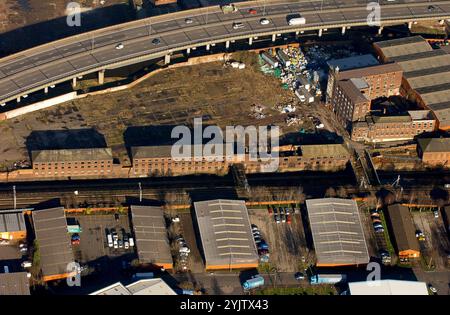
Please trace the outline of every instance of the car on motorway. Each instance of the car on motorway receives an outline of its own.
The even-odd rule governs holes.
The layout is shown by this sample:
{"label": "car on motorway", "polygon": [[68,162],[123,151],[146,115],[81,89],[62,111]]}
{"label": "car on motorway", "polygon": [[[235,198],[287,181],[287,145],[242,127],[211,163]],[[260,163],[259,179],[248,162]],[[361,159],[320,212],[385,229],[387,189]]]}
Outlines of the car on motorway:
{"label": "car on motorway", "polygon": [[234,24],[233,22],[233,29],[241,29],[245,27],[245,26],[244,24],[239,22],[235,22]]}
{"label": "car on motorway", "polygon": [[435,10],[437,8],[435,6],[431,5],[428,6],[428,11],[431,12]]}
{"label": "car on motorway", "polygon": [[186,18],[185,21],[186,24],[192,24],[193,22],[194,21],[190,18]]}
{"label": "car on motorway", "polygon": [[152,44],[156,45],[160,44],[160,40],[161,39],[155,38],[152,40]]}
{"label": "car on motorway", "polygon": [[263,18],[260,20],[260,24],[262,25],[266,25],[270,24],[270,22],[267,18]]}
{"label": "car on motorway", "polygon": [[118,43],[120,44],[117,44],[115,48],[118,50],[120,50],[124,48],[124,45],[122,43]]}
{"label": "car on motorway", "polygon": [[249,14],[253,14],[251,15],[257,14],[257,10],[254,9],[250,9],[248,10]]}
{"label": "car on motorway", "polygon": [[433,212],[434,218],[439,218],[439,214],[438,210],[434,210]]}

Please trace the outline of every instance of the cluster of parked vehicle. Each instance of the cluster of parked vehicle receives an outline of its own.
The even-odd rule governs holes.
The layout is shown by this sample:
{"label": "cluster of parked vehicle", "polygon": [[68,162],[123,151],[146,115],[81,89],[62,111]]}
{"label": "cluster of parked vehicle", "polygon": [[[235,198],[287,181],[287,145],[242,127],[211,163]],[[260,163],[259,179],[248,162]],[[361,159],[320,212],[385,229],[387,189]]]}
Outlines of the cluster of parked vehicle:
{"label": "cluster of parked vehicle", "polygon": [[371,215],[372,222],[374,229],[376,233],[384,233],[384,228],[382,222],[380,218],[380,215],[377,209],[375,209],[370,211]]}
{"label": "cluster of parked vehicle", "polygon": [[178,261],[183,271],[184,270],[188,270],[188,258],[190,253],[190,249],[187,244],[184,238],[180,235],[174,240],[177,244],[179,249],[178,256]]}
{"label": "cluster of parked vehicle", "polygon": [[131,247],[134,247],[134,239],[127,234],[129,233],[126,233],[125,229],[121,229],[121,237],[119,237],[119,235],[114,228],[113,228],[106,232],[107,236],[108,247],[112,248],[117,249],[121,248],[128,249]]}
{"label": "cluster of parked vehicle", "polygon": [[252,224],[252,232],[258,252],[258,254],[260,257],[260,261],[263,262],[268,262],[269,260],[270,255],[269,251],[269,247],[267,243],[262,237],[261,231],[260,230],[256,225]]}
{"label": "cluster of parked vehicle", "polygon": [[274,206],[274,207],[269,206],[268,209],[269,215],[273,215],[274,219],[276,223],[286,223],[291,224],[292,221],[291,214],[289,207],[278,207]]}

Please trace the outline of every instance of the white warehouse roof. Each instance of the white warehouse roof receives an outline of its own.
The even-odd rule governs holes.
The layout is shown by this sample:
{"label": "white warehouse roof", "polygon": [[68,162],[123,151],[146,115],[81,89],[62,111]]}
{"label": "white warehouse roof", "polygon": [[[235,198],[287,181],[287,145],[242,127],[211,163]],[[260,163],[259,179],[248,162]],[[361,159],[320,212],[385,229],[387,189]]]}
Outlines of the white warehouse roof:
{"label": "white warehouse roof", "polygon": [[349,291],[350,295],[429,295],[426,283],[422,282],[411,281],[393,280],[377,280],[375,281],[371,281],[353,282],[349,283]]}

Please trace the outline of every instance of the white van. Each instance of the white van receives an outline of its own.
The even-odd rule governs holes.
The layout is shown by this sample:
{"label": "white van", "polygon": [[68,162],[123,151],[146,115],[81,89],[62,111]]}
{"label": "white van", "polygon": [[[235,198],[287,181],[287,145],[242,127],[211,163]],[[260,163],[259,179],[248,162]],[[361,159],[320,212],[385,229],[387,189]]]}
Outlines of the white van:
{"label": "white van", "polygon": [[111,248],[112,246],[113,248],[113,239],[111,234],[108,234],[107,237],[108,246]]}
{"label": "white van", "polygon": [[134,239],[130,237],[129,239],[129,243],[130,247],[134,247]]}
{"label": "white van", "polygon": [[289,19],[289,20],[288,24],[291,26],[296,25],[301,25],[306,24],[306,21],[304,17],[299,17],[297,18],[293,18]]}

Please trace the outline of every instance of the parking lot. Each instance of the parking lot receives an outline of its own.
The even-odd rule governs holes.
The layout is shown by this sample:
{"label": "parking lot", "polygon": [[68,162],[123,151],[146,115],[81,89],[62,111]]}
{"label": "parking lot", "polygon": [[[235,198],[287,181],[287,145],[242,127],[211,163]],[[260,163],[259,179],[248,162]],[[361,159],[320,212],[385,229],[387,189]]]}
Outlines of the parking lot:
{"label": "parking lot", "polygon": [[73,246],[75,257],[75,259],[83,263],[87,263],[95,260],[101,257],[107,256],[112,257],[116,257],[132,253],[134,253],[134,248],[130,247],[129,249],[121,248],[111,248],[108,246],[107,235],[107,230],[115,229],[120,239],[122,238],[122,229],[124,229],[126,233],[130,234],[130,223],[127,215],[119,215],[118,220],[116,220],[113,214],[107,214],[103,215],[72,215],[67,218],[74,218],[78,221],[82,231],[80,234],[80,244]]}
{"label": "parking lot", "polygon": [[413,211],[412,215],[416,228],[422,231],[425,236],[425,241],[420,241],[422,254],[426,257],[428,264],[431,257],[432,261],[432,264],[436,266],[436,271],[446,270],[448,267],[447,260],[447,256],[450,252],[450,244],[447,233],[446,233],[441,213],[439,213],[439,218],[435,218],[432,211],[425,211],[423,212]]}
{"label": "parking lot", "polygon": [[267,208],[260,209],[249,209],[250,222],[258,227],[261,232],[262,238],[266,241],[269,246],[269,251],[270,255],[269,262],[271,266],[275,268],[280,272],[293,272],[298,271],[304,259],[305,262],[314,260],[312,253],[308,251],[302,221],[300,214],[294,214],[294,211],[290,208],[292,220],[290,224],[286,222],[275,223],[274,215],[269,215]]}

